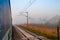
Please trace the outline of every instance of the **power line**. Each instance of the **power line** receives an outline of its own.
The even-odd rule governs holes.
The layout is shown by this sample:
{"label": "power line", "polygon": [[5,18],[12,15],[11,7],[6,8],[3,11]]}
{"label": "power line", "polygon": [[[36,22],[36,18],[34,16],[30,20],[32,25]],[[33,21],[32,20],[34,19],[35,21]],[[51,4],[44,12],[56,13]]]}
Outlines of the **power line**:
{"label": "power line", "polygon": [[[30,7],[31,7],[31,6],[36,0],[31,1],[33,2],[29,1],[30,3],[26,8],[25,10],[21,12],[21,14],[24,13],[26,13],[25,11]],[[27,14],[27,16],[25,15],[23,16],[27,17],[27,26],[28,28],[28,19],[32,19],[32,18],[28,16],[28,11]]]}
{"label": "power line", "polygon": [[[31,0],[28,2],[30,3],[25,9],[25,10],[21,12],[20,12],[22,16],[22,13],[26,13],[24,11],[26,11],[30,6],[31,8],[31,5],[37,0],[33,0],[31,3]],[[29,17],[29,19],[34,19],[30,17]],[[26,15],[23,16],[28,17]]]}
{"label": "power line", "polygon": [[[27,3],[27,4],[22,12],[26,11],[30,6],[31,8],[31,6],[36,0],[31,1],[31,0]],[[28,4],[29,4],[29,5],[28,6]],[[26,8],[26,6],[27,6],[27,7]]]}
{"label": "power line", "polygon": [[[22,14],[23,16],[27,17],[26,15]],[[34,18],[28,17],[30,19],[32,19]]]}
{"label": "power line", "polygon": [[30,6],[31,8],[31,6],[36,0],[31,1],[33,2],[29,1],[29,3],[30,3],[26,9],[24,10],[27,10]]}

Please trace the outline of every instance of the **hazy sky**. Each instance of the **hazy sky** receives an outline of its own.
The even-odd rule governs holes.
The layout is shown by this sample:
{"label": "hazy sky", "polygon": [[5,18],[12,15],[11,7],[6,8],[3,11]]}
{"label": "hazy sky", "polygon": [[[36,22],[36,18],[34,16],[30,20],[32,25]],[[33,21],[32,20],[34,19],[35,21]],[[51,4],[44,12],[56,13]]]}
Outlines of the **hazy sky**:
{"label": "hazy sky", "polygon": [[[54,16],[59,15],[60,15],[60,0],[35,0],[35,1],[26,11],[28,11],[30,17],[33,18],[37,19],[37,20],[41,18],[43,19],[47,18],[45,19],[49,19]],[[15,24],[25,23],[26,21],[26,17],[25,17],[21,15],[20,16],[21,11],[25,10],[30,4],[30,3],[34,1],[34,0],[15,0],[11,0],[11,8],[12,12],[13,22]],[[24,13],[23,13],[23,14],[27,15]]]}

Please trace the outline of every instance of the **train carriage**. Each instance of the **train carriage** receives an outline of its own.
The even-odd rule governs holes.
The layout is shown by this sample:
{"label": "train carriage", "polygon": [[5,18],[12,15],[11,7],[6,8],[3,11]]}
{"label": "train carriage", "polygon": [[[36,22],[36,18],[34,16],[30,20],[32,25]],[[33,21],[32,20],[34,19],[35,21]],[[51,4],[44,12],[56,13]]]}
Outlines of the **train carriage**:
{"label": "train carriage", "polygon": [[11,13],[10,0],[0,0],[0,40],[11,40],[12,39],[11,34],[12,36],[12,20]]}

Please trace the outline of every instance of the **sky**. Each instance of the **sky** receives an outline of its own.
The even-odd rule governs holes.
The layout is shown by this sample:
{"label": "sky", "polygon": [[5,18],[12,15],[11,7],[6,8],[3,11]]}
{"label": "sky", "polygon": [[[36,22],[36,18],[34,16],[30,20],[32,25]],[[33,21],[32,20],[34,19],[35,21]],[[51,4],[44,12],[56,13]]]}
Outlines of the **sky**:
{"label": "sky", "polygon": [[[28,12],[29,15],[29,17],[34,18],[35,20],[39,20],[39,19],[47,19],[47,20],[55,16],[58,15],[60,16],[60,0],[10,0],[11,1],[11,11],[12,11],[13,24],[22,24],[22,23],[26,23],[27,20],[26,20],[26,17],[25,16],[21,15],[21,12],[24,11]],[[29,22],[31,22],[32,19],[29,19]],[[23,13],[24,15],[26,15],[26,13]],[[27,7],[29,7],[28,9],[26,10]],[[32,5],[30,5],[32,3]],[[29,5],[30,5],[30,8]],[[33,2],[34,1],[34,2]],[[33,3],[32,2],[33,2]]]}

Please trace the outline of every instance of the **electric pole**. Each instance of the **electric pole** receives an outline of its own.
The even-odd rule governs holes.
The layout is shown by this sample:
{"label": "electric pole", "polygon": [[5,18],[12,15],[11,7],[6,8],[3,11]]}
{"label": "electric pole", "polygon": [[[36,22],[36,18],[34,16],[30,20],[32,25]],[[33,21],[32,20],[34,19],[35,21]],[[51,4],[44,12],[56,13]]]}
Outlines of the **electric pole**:
{"label": "electric pole", "polygon": [[57,24],[57,39],[59,40],[59,26]]}
{"label": "electric pole", "polygon": [[27,13],[27,28],[28,26],[28,12],[24,12]]}
{"label": "electric pole", "polygon": [[59,31],[60,21],[59,19],[57,26],[57,39],[60,40],[59,37]]}

